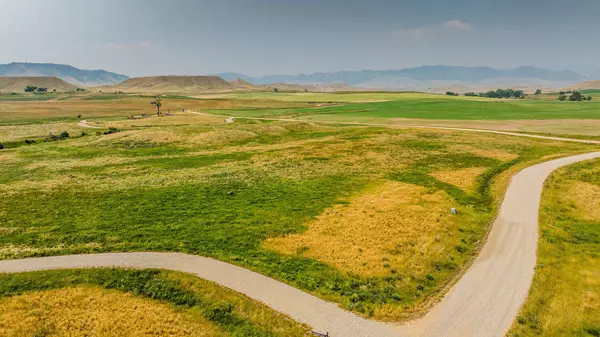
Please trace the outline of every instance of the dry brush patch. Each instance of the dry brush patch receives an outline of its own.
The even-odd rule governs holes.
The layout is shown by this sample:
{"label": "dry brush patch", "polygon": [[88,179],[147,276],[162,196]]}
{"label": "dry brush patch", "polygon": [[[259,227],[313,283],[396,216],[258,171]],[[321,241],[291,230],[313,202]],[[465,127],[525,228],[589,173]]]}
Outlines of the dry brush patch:
{"label": "dry brush patch", "polygon": [[448,183],[456,186],[464,190],[469,192],[473,192],[477,185],[477,178],[488,168],[482,167],[473,167],[451,171],[447,170],[441,170],[432,172],[431,175],[440,181]]}
{"label": "dry brush patch", "polygon": [[590,221],[600,221],[600,186],[591,183],[579,181],[574,181],[567,192],[575,207],[575,212],[577,212],[583,220]]}
{"label": "dry brush patch", "polygon": [[313,221],[307,224],[308,228],[305,232],[280,238],[272,238],[265,241],[265,247],[289,254],[311,257],[329,264],[348,273],[367,276],[380,276],[393,274],[399,271],[416,275],[423,274],[423,261],[433,260],[442,255],[447,245],[442,238],[452,231],[456,221],[447,215],[453,201],[443,192],[429,190],[419,186],[390,181],[386,181],[377,186],[350,198],[347,205],[337,205],[326,210]]}
{"label": "dry brush patch", "polygon": [[108,290],[91,286],[80,286],[70,288],[33,292],[0,300],[0,335],[7,336],[153,336],[221,336],[227,335],[213,324],[200,317],[195,317],[176,311],[169,305],[113,290]]}
{"label": "dry brush patch", "polygon": [[10,125],[0,125],[0,142],[9,142],[30,139],[36,139],[47,136],[51,133],[58,134],[66,130],[70,134],[77,135],[87,130],[72,123],[45,123],[43,124]]}

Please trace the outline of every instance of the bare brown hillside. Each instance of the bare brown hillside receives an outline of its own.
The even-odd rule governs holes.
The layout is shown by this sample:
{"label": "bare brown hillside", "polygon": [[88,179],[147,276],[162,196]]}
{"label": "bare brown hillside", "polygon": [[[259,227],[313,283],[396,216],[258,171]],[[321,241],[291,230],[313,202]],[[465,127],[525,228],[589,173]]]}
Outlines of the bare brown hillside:
{"label": "bare brown hillside", "polygon": [[600,80],[589,80],[591,81],[587,81],[577,84],[574,88],[579,90],[592,89],[600,89]]}
{"label": "bare brown hillside", "polygon": [[229,82],[235,86],[252,89],[256,89],[257,87],[257,86],[251,83],[240,78],[237,78]]}
{"label": "bare brown hillside", "polygon": [[230,91],[240,89],[239,86],[226,81],[217,76],[152,76],[150,77],[142,77],[132,78],[116,85],[104,87],[98,87],[98,90],[131,92],[150,93],[174,93],[207,92],[215,92]]}
{"label": "bare brown hillside", "polygon": [[55,90],[60,92],[69,91],[73,91],[77,89],[77,87],[56,77],[8,77],[0,76],[0,92],[16,92],[20,93],[24,92],[24,88],[27,86],[34,86],[46,88],[49,92]]}

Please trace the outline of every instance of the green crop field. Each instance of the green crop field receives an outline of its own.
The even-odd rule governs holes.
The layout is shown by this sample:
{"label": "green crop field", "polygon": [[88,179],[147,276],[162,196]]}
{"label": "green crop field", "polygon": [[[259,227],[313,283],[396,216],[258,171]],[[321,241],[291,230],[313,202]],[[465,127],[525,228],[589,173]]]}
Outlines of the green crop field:
{"label": "green crop field", "polygon": [[[478,98],[472,99],[461,97],[457,98],[438,95],[424,95],[416,97],[420,94],[404,94],[408,97],[391,101],[362,103],[342,104],[335,106],[326,106],[310,108],[240,110],[227,112],[232,115],[259,117],[275,117],[279,116],[312,118],[317,119],[322,117],[347,119],[351,118],[362,119],[366,118],[397,119],[405,118],[451,120],[523,120],[566,119],[600,119],[600,101],[578,102],[545,101],[527,100],[483,99]],[[343,102],[333,97],[328,97],[333,101]]]}

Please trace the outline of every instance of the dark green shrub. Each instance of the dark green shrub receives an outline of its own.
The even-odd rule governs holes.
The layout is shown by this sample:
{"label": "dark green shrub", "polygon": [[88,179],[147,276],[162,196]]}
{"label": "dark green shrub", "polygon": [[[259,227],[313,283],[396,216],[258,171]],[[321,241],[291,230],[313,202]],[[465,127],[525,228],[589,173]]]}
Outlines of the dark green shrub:
{"label": "dark green shrub", "polygon": [[105,134],[103,135],[106,135],[120,132],[120,129],[118,129],[114,127],[109,127],[109,129],[103,133]]}
{"label": "dark green shrub", "polygon": [[233,312],[234,307],[231,303],[225,302],[219,302],[214,304],[207,308],[204,315],[208,319],[213,322],[218,323],[222,325],[228,325],[232,324],[235,319]]}

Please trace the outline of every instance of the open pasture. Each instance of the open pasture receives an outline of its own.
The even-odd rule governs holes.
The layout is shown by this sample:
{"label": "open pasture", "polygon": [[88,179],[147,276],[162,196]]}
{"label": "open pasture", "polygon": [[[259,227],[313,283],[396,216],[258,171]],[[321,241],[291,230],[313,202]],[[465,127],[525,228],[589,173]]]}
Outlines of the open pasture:
{"label": "open pasture", "polygon": [[[506,180],[514,170],[542,159],[590,150],[588,145],[465,132],[327,125],[306,122],[238,121],[224,126],[221,118],[186,113],[140,120],[112,118],[99,120],[101,126],[117,125],[121,132],[105,135],[91,128],[85,136],[60,141],[26,144],[0,151],[0,193],[4,201],[0,207],[0,257],[5,259],[47,255],[112,251],[180,251],[209,256],[255,270],[335,302],[353,311],[384,320],[406,319],[423,311],[464,269],[475,255],[492,220]],[[458,215],[449,214],[452,207],[458,208]],[[30,116],[19,116],[30,122]]]}

